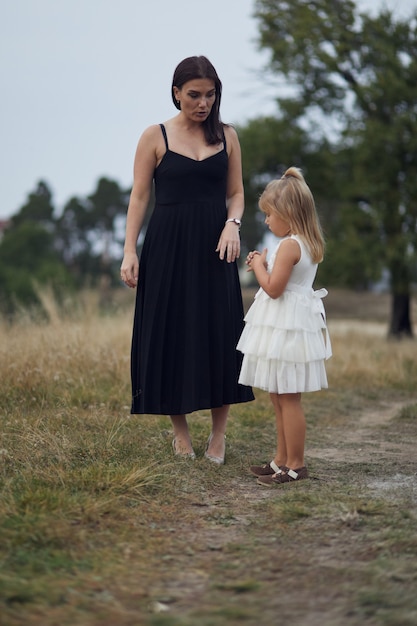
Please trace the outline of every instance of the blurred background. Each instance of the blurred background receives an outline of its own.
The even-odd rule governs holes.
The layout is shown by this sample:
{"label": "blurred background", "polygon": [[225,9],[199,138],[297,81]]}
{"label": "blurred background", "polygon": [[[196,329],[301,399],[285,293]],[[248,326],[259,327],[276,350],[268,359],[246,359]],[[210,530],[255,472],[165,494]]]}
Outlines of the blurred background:
{"label": "blurred background", "polygon": [[[222,118],[237,127],[242,148],[246,206],[242,232],[243,258],[247,249],[275,244],[267,236],[256,202],[266,183],[292,164],[301,167],[313,192],[327,239],[327,255],[319,270],[317,284],[355,294],[384,293],[391,301],[385,310],[388,334],[393,337],[413,336],[412,299],[417,277],[417,0],[392,1],[363,0],[351,1],[325,0],[318,5],[307,1],[214,0],[203,8],[188,0],[139,3],[134,0],[40,1],[18,0],[0,7],[0,68],[3,88],[1,126],[0,263],[0,313],[11,321],[18,310],[42,310],[41,288],[51,289],[59,303],[87,288],[99,290],[103,307],[109,307],[125,291],[119,281],[126,209],[132,180],[133,157],[139,136],[148,125],[162,122],[176,114],[169,95],[173,71],[180,59],[197,53],[210,57],[223,83]],[[248,276],[242,267],[242,281],[245,287]]]}

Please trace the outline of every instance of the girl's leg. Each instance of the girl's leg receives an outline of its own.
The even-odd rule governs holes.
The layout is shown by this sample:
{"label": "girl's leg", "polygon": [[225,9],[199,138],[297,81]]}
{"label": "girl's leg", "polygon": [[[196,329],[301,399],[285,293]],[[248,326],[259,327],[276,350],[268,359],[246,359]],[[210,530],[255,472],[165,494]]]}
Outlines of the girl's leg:
{"label": "girl's leg", "polygon": [[270,393],[270,398],[274,409],[276,421],[276,428],[277,440],[276,453],[274,459],[274,461],[278,467],[287,466],[287,449],[283,425],[283,419],[282,412],[280,404],[280,396],[275,393]]}
{"label": "girl's leg", "polygon": [[224,458],[225,452],[225,434],[230,405],[224,405],[221,407],[211,409],[212,421],[212,430],[211,437],[207,451],[208,455],[219,458]]}
{"label": "girl's leg", "polygon": [[301,393],[294,394],[283,394],[279,395],[279,402],[281,407],[283,428],[287,454],[286,465],[291,469],[295,470],[304,466],[304,454],[306,430],[306,423],[304,414],[301,403]]}
{"label": "girl's leg", "polygon": [[174,450],[177,454],[182,455],[188,455],[193,454],[193,450],[187,422],[186,415],[171,415],[170,417],[172,422],[174,434]]}

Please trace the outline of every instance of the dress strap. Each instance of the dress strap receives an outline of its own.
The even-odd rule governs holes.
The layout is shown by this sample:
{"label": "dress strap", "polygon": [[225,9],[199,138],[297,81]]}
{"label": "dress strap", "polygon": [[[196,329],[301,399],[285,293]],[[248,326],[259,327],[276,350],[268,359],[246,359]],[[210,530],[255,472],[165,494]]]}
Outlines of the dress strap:
{"label": "dress strap", "polygon": [[160,126],[165,142],[166,148],[166,150],[169,150],[167,135],[166,130],[164,124],[161,123]]}
{"label": "dress strap", "polygon": [[224,131],[224,128],[222,128],[222,134],[223,138],[224,150],[225,151],[227,152],[227,148],[226,139]]}

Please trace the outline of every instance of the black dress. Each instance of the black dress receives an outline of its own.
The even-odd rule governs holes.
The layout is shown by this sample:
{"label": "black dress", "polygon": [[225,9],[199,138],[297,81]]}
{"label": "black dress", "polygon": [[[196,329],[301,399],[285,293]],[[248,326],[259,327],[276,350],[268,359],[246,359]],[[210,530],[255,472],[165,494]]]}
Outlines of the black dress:
{"label": "black dress", "polygon": [[235,349],[243,327],[243,307],[236,263],[221,261],[215,249],[227,215],[225,202],[228,164],[228,158],[225,141],[223,150],[201,161],[195,160],[169,150],[165,127],[161,125],[166,145],[166,152],[154,173],[155,191],[155,205],[147,230],[141,255],[136,300],[131,357],[132,395],[132,413],[174,415],[219,407],[224,405],[254,400],[251,388],[237,384],[242,355]]}

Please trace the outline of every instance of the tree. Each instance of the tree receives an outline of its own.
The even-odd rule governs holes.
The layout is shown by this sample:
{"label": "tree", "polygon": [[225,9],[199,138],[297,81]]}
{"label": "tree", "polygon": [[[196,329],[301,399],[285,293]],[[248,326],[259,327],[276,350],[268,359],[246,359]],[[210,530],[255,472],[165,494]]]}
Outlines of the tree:
{"label": "tree", "polygon": [[265,186],[272,179],[280,176],[291,164],[301,167],[314,194],[318,211],[327,241],[327,252],[318,274],[318,282],[365,289],[380,276],[381,265],[374,260],[381,258],[379,229],[372,216],[363,209],[363,204],[359,198],[352,198],[351,180],[354,163],[352,150],[336,147],[324,138],[312,137],[310,133],[283,117],[282,112],[280,117],[265,117],[252,120],[238,130],[242,151],[243,173],[245,192],[245,213],[242,230],[243,257],[246,249],[256,248],[267,232],[263,217],[258,208],[258,199]]}
{"label": "tree", "polygon": [[46,182],[42,180],[37,183],[35,191],[29,193],[27,201],[20,209],[18,213],[11,219],[11,228],[17,227],[23,223],[29,221],[34,223],[41,224],[48,230],[53,229],[54,219],[54,206],[52,200],[52,194]]}
{"label": "tree", "polygon": [[65,290],[71,289],[73,285],[72,279],[55,248],[55,229],[54,208],[52,195],[46,182],[40,181],[37,185],[35,190],[29,194],[26,202],[12,219],[0,243],[0,307],[2,312],[12,316],[18,306],[35,306],[40,304],[37,292],[38,286],[48,284],[58,296]]}
{"label": "tree", "polygon": [[67,202],[61,215],[56,218],[52,194],[46,182],[40,181],[33,192],[29,193],[27,201],[13,217],[0,242],[0,310],[12,315],[18,306],[40,305],[37,288],[46,283],[58,296],[65,289],[84,286],[88,284],[99,284],[102,302],[107,303],[110,296],[110,287],[116,280],[124,236],[124,224],[129,192],[121,189],[116,182],[103,177],[98,182],[95,191],[86,198],[73,197]]}
{"label": "tree", "polygon": [[101,252],[103,264],[106,264],[112,256],[112,248],[120,246],[121,242],[117,236],[116,222],[121,217],[125,218],[128,202],[128,193],[120,188],[117,182],[102,177],[98,182],[95,192],[88,197],[91,209],[90,213],[93,236],[96,242],[101,242]]}
{"label": "tree", "polygon": [[288,164],[300,166],[308,149],[305,135],[303,131],[284,119],[271,117],[264,117],[249,121],[246,125],[238,129],[242,153],[242,169],[245,192],[245,214],[242,226],[242,241],[244,248],[253,249],[258,245],[265,232],[262,216],[259,212],[258,205],[258,199],[265,186],[271,179],[281,175]]}
{"label": "tree", "polygon": [[0,290],[2,295],[0,305],[2,312],[9,315],[13,314],[18,306],[28,307],[40,304],[37,292],[37,287],[48,284],[58,296],[72,287],[72,280],[60,258],[54,249],[54,242],[53,235],[42,225],[32,220],[27,220],[7,230],[0,244]]}
{"label": "tree", "polygon": [[410,315],[411,269],[415,258],[417,242],[417,100],[415,96],[417,80],[417,13],[409,20],[395,20],[391,11],[385,10],[375,17],[359,14],[352,0],[300,0],[291,3],[286,0],[257,0],[255,13],[260,29],[259,46],[270,51],[269,69],[291,87],[287,96],[279,99],[281,110],[299,124],[325,136],[337,136],[353,152],[356,164],[352,171],[351,200],[356,199],[356,211],[362,212],[378,233],[382,244],[383,260],[391,275],[392,315],[389,333],[394,336],[412,335]]}
{"label": "tree", "polygon": [[72,197],[65,206],[62,214],[57,221],[56,245],[68,266],[80,285],[88,281],[111,279],[113,273],[113,266],[115,259],[119,262],[122,240],[119,234],[118,221],[124,221],[128,200],[128,192],[121,189],[118,183],[103,177],[98,181],[96,189],[91,195],[83,199]]}

